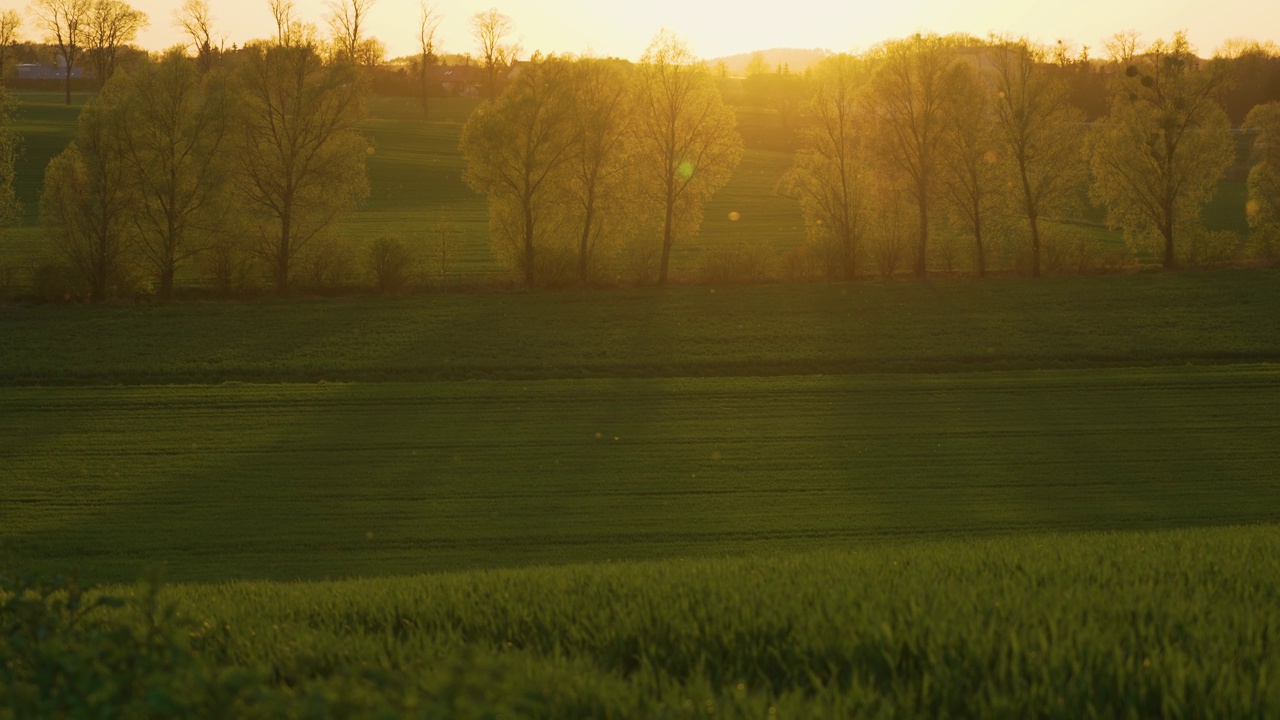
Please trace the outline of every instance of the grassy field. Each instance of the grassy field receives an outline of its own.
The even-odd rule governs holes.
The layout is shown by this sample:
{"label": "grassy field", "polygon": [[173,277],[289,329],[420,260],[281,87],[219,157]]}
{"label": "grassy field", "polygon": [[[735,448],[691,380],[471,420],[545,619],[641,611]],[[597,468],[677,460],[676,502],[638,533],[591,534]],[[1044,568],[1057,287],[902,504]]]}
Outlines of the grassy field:
{"label": "grassy field", "polygon": [[[397,300],[370,298],[0,307],[0,548],[43,577],[72,568],[128,602],[80,616],[70,585],[26,586],[0,561],[0,718],[101,716],[108,706],[127,716],[308,717],[1268,717],[1280,712],[1279,656],[1280,500],[1280,277],[1275,269],[1015,280],[697,287],[544,293],[441,293]],[[462,187],[455,140],[468,105],[441,103],[434,123],[417,123],[413,103],[381,99],[374,106],[371,204],[343,227],[361,238],[390,232],[431,244],[445,211],[467,250],[454,256],[461,273],[492,273],[482,204]],[[710,209],[703,238],[675,254],[681,268],[696,268],[702,249],[758,239],[783,252],[799,230],[796,206],[771,190],[789,162],[785,147],[756,147]],[[25,173],[70,130],[72,114],[51,100],[26,106],[23,122],[49,129],[28,142]],[[0,259],[41,257],[38,230],[30,225],[5,234]],[[172,583],[153,598],[133,582],[158,566]]]}
{"label": "grassy field", "polygon": [[902,372],[1264,362],[1280,360],[1280,287],[1276,270],[1229,271],[974,282],[961,280],[833,285],[697,287],[616,291],[431,295],[394,301],[365,298],[305,301],[224,302],[104,307],[0,307],[0,384],[37,384],[278,382],[822,374],[874,371]]}
{"label": "grassy field", "polygon": [[[1276,667],[1280,435],[1280,287],[1275,270],[1011,280],[427,296],[391,302],[371,299],[0,308],[0,541],[27,570],[44,575],[72,568],[132,602],[73,621],[62,592],[23,593],[0,562],[0,706],[13,716],[82,716],[105,705],[173,716],[302,717],[1182,716],[1263,717],[1278,711]],[[132,582],[158,566],[172,583],[154,601]]]}
{"label": "grassy field", "polygon": [[913,536],[971,536],[1051,530],[1151,528],[1276,521],[1280,490],[1272,472],[1279,460],[1280,372],[1270,365],[1223,369],[1105,370],[903,376],[666,379],[115,388],[13,388],[0,391],[5,434],[22,440],[0,452],[6,535],[32,564],[52,571],[74,558],[91,581],[121,581],[138,577],[147,564],[166,562],[175,580],[282,579],[417,573],[483,567],[858,546]]}

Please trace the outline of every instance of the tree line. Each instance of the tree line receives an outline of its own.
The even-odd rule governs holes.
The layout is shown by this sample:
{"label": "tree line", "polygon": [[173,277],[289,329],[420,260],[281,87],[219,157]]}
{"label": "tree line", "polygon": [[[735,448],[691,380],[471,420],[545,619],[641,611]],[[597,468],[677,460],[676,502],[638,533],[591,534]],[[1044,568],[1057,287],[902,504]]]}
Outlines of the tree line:
{"label": "tree line", "polygon": [[[1082,60],[1020,38],[918,35],[884,43],[864,53],[834,55],[802,73],[795,162],[776,190],[798,201],[807,230],[806,260],[828,279],[930,273],[935,239],[965,237],[974,274],[986,275],[992,235],[1018,238],[1028,274],[1042,273],[1047,220],[1073,216],[1087,196],[1133,244],[1151,243],[1164,267],[1176,267],[1187,243],[1203,241],[1202,209],[1236,153],[1224,100],[1239,89],[1238,62],[1258,47],[1204,61],[1181,34],[1143,46],[1133,34],[1119,34],[1108,43],[1107,113],[1092,120],[1073,100],[1073,76]],[[369,194],[365,163],[371,147],[358,128],[382,45],[366,34],[371,0],[338,0],[329,6],[329,36],[297,18],[289,0],[268,0],[276,25],[274,36],[228,52],[206,0],[186,0],[173,19],[188,34],[188,45],[141,59],[121,71],[101,52],[102,90],[83,110],[75,139],[48,167],[39,207],[42,223],[93,300],[130,292],[142,267],[161,298],[171,296],[179,266],[201,257],[219,289],[229,292],[248,273],[265,273],[276,292],[287,293],[304,255],[323,273],[326,229]],[[639,62],[536,54],[517,66],[511,18],[489,9],[471,17],[487,95],[461,131],[466,183],[488,199],[490,235],[497,255],[526,285],[607,282],[619,261],[640,269],[638,281],[667,283],[672,249],[698,234],[707,202],[732,176],[744,150],[733,110],[724,100],[725,75],[696,60],[682,41],[666,30],[656,36]],[[1242,128],[1256,136],[1246,212],[1262,255],[1274,256],[1280,227],[1280,103],[1253,107]],[[32,7],[51,42],[108,17],[121,18],[113,47],[126,47],[147,18],[119,0],[36,0]],[[384,290],[403,283],[406,248],[386,237],[369,245],[367,264]],[[17,214],[12,184],[15,137],[10,130],[0,143],[0,219]],[[438,12],[422,4],[416,72],[438,60]],[[0,35],[18,21],[0,16]]]}

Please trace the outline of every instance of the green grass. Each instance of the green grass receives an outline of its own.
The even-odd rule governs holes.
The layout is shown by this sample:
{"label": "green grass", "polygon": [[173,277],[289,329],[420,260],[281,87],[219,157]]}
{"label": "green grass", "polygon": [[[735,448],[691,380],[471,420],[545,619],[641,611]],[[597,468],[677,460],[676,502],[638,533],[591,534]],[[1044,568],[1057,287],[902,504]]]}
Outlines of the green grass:
{"label": "green grass", "polygon": [[394,380],[826,374],[869,371],[940,371],[1273,361],[1280,359],[1280,286],[1274,269],[1188,273],[990,281],[939,280],[924,284],[909,283],[649,289],[619,291],[432,295],[393,301],[355,298],[296,302],[268,301],[101,307],[0,307],[0,384],[171,383]]}
{"label": "green grass", "polygon": [[[312,583],[243,582],[178,586],[161,592],[159,606],[175,605],[176,619],[154,612],[151,598],[128,586],[111,590],[136,604],[124,610],[92,613],[73,630],[32,643],[35,631],[19,626],[0,638],[0,655],[11,658],[0,670],[30,682],[44,672],[68,679],[36,694],[32,685],[0,684],[0,699],[15,717],[82,703],[100,715],[103,697],[126,701],[132,713],[251,717],[598,718],[665,717],[1269,717],[1280,711],[1277,590],[1280,532],[1273,526],[1123,533],[1039,534],[975,541],[913,542],[847,551],[590,565]],[[67,617],[52,604],[23,614],[62,630]]]}
{"label": "green grass", "polygon": [[13,388],[0,391],[0,416],[11,443],[0,454],[4,534],[29,561],[46,570],[77,563],[91,580],[131,580],[149,563],[167,562],[174,579],[287,578],[396,574],[537,563],[601,561],[821,547],[847,548],[909,536],[968,536],[1051,530],[1156,528],[1275,520],[1280,494],[1272,472],[1279,461],[1280,371],[1272,365],[1225,369],[1102,370],[927,376],[735,378],[108,388]]}

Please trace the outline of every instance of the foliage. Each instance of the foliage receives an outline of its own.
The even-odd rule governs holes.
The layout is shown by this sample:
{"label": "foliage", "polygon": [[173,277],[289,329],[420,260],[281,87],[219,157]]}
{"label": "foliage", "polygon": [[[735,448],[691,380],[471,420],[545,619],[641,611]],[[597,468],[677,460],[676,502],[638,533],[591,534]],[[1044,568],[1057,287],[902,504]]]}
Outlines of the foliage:
{"label": "foliage", "polygon": [[223,77],[208,73],[200,75],[195,64],[176,50],[155,61],[144,62],[133,71],[107,84],[102,95],[121,108],[120,122],[116,129],[120,136],[120,150],[128,170],[128,184],[133,193],[130,211],[136,246],[159,278],[158,296],[164,299],[170,297],[178,264],[217,244],[229,227],[226,221],[231,164],[227,151],[232,98]]}
{"label": "foliage", "polygon": [[1184,34],[1178,32],[1171,41],[1158,41],[1128,64],[1123,75],[1115,79],[1111,113],[1091,129],[1086,146],[1095,176],[1089,194],[1094,201],[1107,207],[1108,222],[1123,229],[1135,242],[1154,237],[1162,241],[1163,266],[1170,269],[1176,265],[1175,240],[1177,233],[1198,227],[1200,213],[1235,154],[1227,118],[1215,96],[1225,77],[1219,65],[1204,65],[1196,58]]}
{"label": "foliage", "polygon": [[394,295],[405,289],[411,281],[415,270],[416,260],[412,252],[401,238],[394,236],[380,236],[367,247],[366,267],[373,280],[378,291],[384,294]]}
{"label": "foliage", "polygon": [[[911,542],[865,549],[787,552],[314,583],[247,582],[169,587],[160,592],[112,587],[114,600],[69,627],[58,599],[27,596],[20,617],[49,630],[38,653],[23,645],[13,656],[25,678],[33,659],[69,672],[77,684],[56,686],[49,701],[6,705],[17,715],[155,717],[181,715],[256,717],[609,717],[990,716],[1270,716],[1280,703],[1274,682],[1277,660],[1269,645],[1280,627],[1273,600],[1277,536],[1271,526],[1086,534],[1034,534],[1002,539]],[[177,612],[148,618],[145,607],[170,602]],[[101,661],[114,661],[113,684],[104,683]]]}
{"label": "foliage", "polygon": [[830,244],[837,261],[831,264],[828,274],[850,280],[857,276],[866,233],[867,189],[874,179],[865,166],[864,135],[867,120],[860,105],[867,78],[866,65],[852,55],[841,54],[823,60],[814,71],[813,93],[806,108],[814,124],[803,132],[803,144],[787,177],[790,191],[798,197],[809,235],[821,245]]}
{"label": "foliage", "polygon": [[100,96],[82,110],[76,140],[50,162],[40,203],[41,218],[50,237],[79,275],[93,302],[102,301],[115,294],[126,294],[130,288],[130,229],[135,206],[131,169],[124,159],[121,128],[125,121],[123,110],[112,96]]}
{"label": "foliage", "polygon": [[994,105],[1000,152],[1022,215],[1026,218],[1030,230],[1032,276],[1039,276],[1042,237],[1041,218],[1053,214],[1060,215],[1074,203],[1081,188],[1084,170],[1080,152],[1084,115],[1070,104],[1070,88],[1054,67],[1047,64],[1048,51],[1024,41],[1001,41],[992,48],[990,55],[995,76]]}
{"label": "foliage", "polygon": [[988,248],[993,220],[1000,208],[1002,194],[998,192],[1000,175],[993,101],[983,83],[984,78],[968,64],[957,63],[953,68],[950,80],[953,90],[948,97],[942,145],[942,185],[950,208],[973,237],[974,264],[978,277],[986,276]]}
{"label": "foliage", "polygon": [[138,33],[149,24],[146,14],[132,7],[123,0],[93,0],[85,19],[85,50],[93,67],[93,74],[101,88],[115,75],[118,64],[118,53],[135,40]]}
{"label": "foliage", "polygon": [[16,160],[21,146],[21,139],[13,128],[13,111],[16,104],[12,95],[0,84],[0,226],[12,225],[21,215],[23,209],[14,188]]}
{"label": "foliage", "polygon": [[[916,227],[915,275],[922,279],[927,273],[927,255],[930,225],[930,206],[935,194],[944,138],[942,119],[948,102],[949,80],[955,60],[953,41],[939,36],[917,34],[909,38],[885,43],[875,53],[876,68],[868,97],[869,109],[874,125],[880,172],[901,178],[901,186],[915,202],[919,220]],[[882,262],[882,274],[888,265]]]}
{"label": "foliage", "polygon": [[662,241],[657,283],[667,283],[671,248],[677,239],[687,240],[698,233],[707,200],[726,183],[741,159],[742,145],[733,110],[726,106],[705,66],[696,62],[685,44],[665,30],[653,38],[638,67],[635,145],[637,180],[647,206],[662,227]]}
{"label": "foliage", "polygon": [[277,44],[256,43],[247,48],[238,73],[242,103],[235,154],[238,163],[237,194],[249,214],[260,243],[258,253],[272,271],[276,292],[287,293],[293,260],[341,215],[361,202],[368,194],[366,163],[369,147],[356,127],[364,116],[364,89],[354,68],[350,64],[325,62],[315,42],[294,34]]}
{"label": "foliage", "polygon": [[1254,231],[1260,255],[1271,260],[1280,255],[1280,102],[1256,106],[1247,117],[1245,127],[1257,133],[1253,148],[1254,162],[1248,177],[1248,196],[1246,212],[1250,228]]}
{"label": "foliage", "polygon": [[575,157],[579,128],[575,126],[572,66],[566,61],[551,59],[529,65],[498,98],[479,107],[462,130],[461,149],[468,162],[463,180],[490,199],[490,224],[492,240],[513,260],[526,285],[533,285],[539,274],[539,252],[555,234],[564,199],[558,176]]}

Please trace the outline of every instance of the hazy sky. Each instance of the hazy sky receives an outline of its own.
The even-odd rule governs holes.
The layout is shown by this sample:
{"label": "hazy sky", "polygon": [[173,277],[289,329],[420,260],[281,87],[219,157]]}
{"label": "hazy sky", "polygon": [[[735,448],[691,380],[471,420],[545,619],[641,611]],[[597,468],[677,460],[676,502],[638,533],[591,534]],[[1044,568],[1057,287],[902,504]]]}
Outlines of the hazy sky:
{"label": "hazy sky", "polygon": [[[1101,55],[1102,39],[1121,30],[1134,29],[1150,40],[1184,28],[1200,51],[1207,54],[1228,37],[1280,40],[1280,2],[1261,0],[1218,0],[1214,2],[1171,0],[1081,0],[1055,3],[995,0],[805,0],[719,2],[708,0],[509,0],[479,2],[475,0],[435,0],[444,17],[440,32],[446,52],[468,52],[474,49],[466,21],[474,12],[493,6],[512,17],[526,54],[535,49],[637,58],[655,31],[667,26],[688,41],[696,55],[711,57],[773,47],[828,48],[836,51],[864,48],[884,39],[920,31],[985,33],[1004,30],[1048,42],[1061,37],[1098,49],[1092,54]],[[371,14],[371,32],[385,42],[392,57],[415,50],[419,0],[378,0]],[[270,35],[273,27],[266,0],[211,0],[220,30],[234,43]],[[181,0],[130,0],[131,4],[148,13],[152,24],[139,39],[142,45],[156,50],[181,40],[170,20]],[[295,0],[301,18],[320,24],[324,13],[324,0]],[[0,0],[0,7],[25,7],[25,3]]]}

